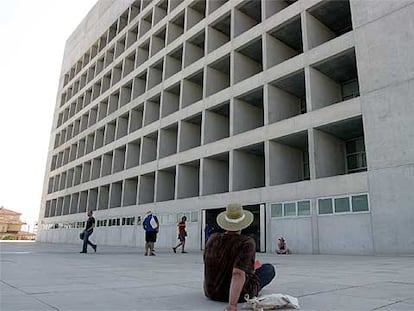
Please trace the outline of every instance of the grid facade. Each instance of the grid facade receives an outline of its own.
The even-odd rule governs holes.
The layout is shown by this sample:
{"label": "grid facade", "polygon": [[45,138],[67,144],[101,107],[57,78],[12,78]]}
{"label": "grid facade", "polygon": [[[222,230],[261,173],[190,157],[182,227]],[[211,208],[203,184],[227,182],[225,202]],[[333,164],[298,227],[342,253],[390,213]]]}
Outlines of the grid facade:
{"label": "grid facade", "polygon": [[[67,68],[63,68],[56,111],[40,218],[43,222],[40,239],[48,242],[58,232],[64,232],[57,239],[69,242],[76,239],[78,228],[83,226],[86,211],[93,210],[98,220],[97,237],[104,244],[139,245],[144,237],[139,226],[141,217],[149,208],[159,215],[168,237],[159,237],[159,245],[167,247],[173,244],[177,218],[188,214],[190,232],[194,238],[189,245],[197,249],[203,246],[203,227],[210,209],[221,208],[235,200],[245,205],[257,205],[258,227],[261,231],[260,250],[273,252],[277,235],[287,236],[298,252],[341,252],[321,236],[321,230],[328,234],[334,224],[333,217],[348,217],[346,221],[370,224],[372,208],[365,143],[366,133],[361,91],[360,63],[355,36],[352,1],[262,0],[230,1],[154,1],[138,0],[109,5],[120,12],[114,20],[102,19],[108,26],[104,32],[90,35],[94,42]],[[373,234],[365,242],[350,244],[349,253],[373,253]]]}

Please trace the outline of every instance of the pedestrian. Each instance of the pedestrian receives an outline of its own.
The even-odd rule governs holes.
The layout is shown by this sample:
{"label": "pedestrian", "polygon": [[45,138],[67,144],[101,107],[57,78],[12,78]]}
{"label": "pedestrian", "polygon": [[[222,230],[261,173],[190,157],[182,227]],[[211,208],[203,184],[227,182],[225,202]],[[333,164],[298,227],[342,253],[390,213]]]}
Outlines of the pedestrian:
{"label": "pedestrian", "polygon": [[206,223],[205,230],[205,242],[206,244],[208,240],[214,231],[214,229],[211,225],[207,224]]}
{"label": "pedestrian", "polygon": [[180,246],[182,247],[181,253],[187,253],[185,250],[185,244],[187,235],[186,228],[186,222],[187,218],[188,217],[184,216],[180,219],[182,220],[177,224],[178,228],[178,234],[179,244],[172,248],[174,252],[175,253],[176,253],[176,249]]}
{"label": "pedestrian", "polygon": [[83,232],[83,247],[81,252],[79,253],[87,253],[87,245],[89,244],[94,250],[96,253],[97,247],[97,245],[89,241],[89,237],[92,235],[94,227],[95,227],[95,218],[92,216],[93,214],[92,210],[87,212],[88,217],[88,221],[87,219],[85,230]]}
{"label": "pedestrian", "polygon": [[[204,253],[204,292],[206,296],[212,300],[229,302],[225,310],[232,311],[237,310],[237,306],[238,302],[243,302],[246,294],[251,298],[258,295],[259,291],[265,286],[270,283],[275,276],[275,269],[273,265],[269,264],[261,264],[255,260],[256,245],[254,239],[241,234],[241,230],[247,228],[253,221],[253,215],[250,211],[245,211],[240,204],[229,204],[224,212],[220,213],[217,217],[217,222],[220,227],[226,231],[223,233],[214,233],[207,242]],[[257,265],[255,269],[255,261]]]}
{"label": "pedestrian", "polygon": [[159,223],[158,219],[154,214],[153,216],[152,211],[147,211],[147,213],[143,221],[143,227],[145,231],[145,256],[155,256],[154,247],[155,241],[156,243],[157,234],[159,231]]}

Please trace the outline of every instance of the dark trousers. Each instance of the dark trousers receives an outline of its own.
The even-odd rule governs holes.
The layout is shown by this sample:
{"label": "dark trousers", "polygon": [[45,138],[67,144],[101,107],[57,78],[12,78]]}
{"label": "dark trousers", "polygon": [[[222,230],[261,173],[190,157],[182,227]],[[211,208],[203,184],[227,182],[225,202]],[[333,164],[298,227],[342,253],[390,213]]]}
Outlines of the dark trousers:
{"label": "dark trousers", "polygon": [[82,252],[87,252],[87,247],[88,243],[92,248],[94,248],[97,246],[95,245],[89,241],[89,238],[90,236],[93,232],[87,230],[84,232],[83,245]]}
{"label": "dark trousers", "polygon": [[271,282],[275,276],[276,272],[274,266],[271,264],[262,264],[262,266],[255,271],[256,276],[259,278],[260,282],[260,290]]}

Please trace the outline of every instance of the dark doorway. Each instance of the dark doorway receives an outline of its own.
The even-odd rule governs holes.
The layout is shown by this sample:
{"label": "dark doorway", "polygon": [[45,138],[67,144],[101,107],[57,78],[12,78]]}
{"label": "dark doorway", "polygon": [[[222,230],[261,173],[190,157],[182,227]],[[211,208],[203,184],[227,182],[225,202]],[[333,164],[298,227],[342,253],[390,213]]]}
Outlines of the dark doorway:
{"label": "dark doorway", "polygon": [[[260,206],[259,204],[255,205],[249,205],[243,206],[243,209],[247,210],[253,213],[254,219],[251,225],[247,229],[242,230],[242,234],[247,235],[251,237],[255,240],[256,244],[256,252],[260,252]],[[212,209],[206,210],[206,222],[204,225],[204,229],[207,224],[213,227],[213,232],[224,232],[224,230],[219,227],[216,221],[217,215],[225,210],[225,208],[218,208],[216,209]]]}

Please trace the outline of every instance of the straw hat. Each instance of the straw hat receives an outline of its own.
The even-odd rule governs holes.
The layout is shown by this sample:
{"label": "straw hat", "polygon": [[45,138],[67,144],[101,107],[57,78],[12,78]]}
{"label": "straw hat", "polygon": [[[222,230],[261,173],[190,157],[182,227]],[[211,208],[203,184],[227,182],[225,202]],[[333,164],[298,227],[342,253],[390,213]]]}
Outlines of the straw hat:
{"label": "straw hat", "polygon": [[242,208],[241,204],[236,203],[232,203],[227,206],[225,211],[219,214],[216,219],[218,224],[222,229],[230,231],[238,231],[248,227],[253,221],[253,215],[250,211],[246,211]]}

